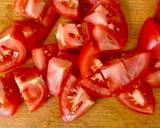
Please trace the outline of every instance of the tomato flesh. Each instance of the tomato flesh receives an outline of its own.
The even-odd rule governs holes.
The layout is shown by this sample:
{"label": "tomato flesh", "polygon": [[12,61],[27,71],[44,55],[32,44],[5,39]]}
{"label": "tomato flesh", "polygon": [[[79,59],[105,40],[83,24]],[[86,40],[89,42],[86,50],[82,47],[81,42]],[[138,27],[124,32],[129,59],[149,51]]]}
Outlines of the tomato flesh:
{"label": "tomato flesh", "polygon": [[117,50],[121,49],[121,46],[120,45],[115,38],[115,37],[108,33],[106,29],[104,27],[100,26],[95,26],[93,29],[93,36],[95,40],[100,51],[110,51]]}
{"label": "tomato flesh", "polygon": [[44,6],[45,6],[45,2],[41,0],[16,0],[15,3],[14,10],[18,13],[25,16],[36,19],[39,18],[40,15],[43,10]]}
{"label": "tomato flesh", "polygon": [[53,2],[53,6],[54,4],[55,8],[59,14],[65,17],[73,19],[78,19],[79,17],[79,0],[52,0]]}
{"label": "tomato flesh", "polygon": [[155,88],[159,88],[160,86],[160,70],[159,70],[149,73],[146,79],[146,80],[149,84],[151,87]]}
{"label": "tomato flesh", "polygon": [[103,77],[104,77],[108,87],[111,92],[119,92],[117,91],[121,90],[130,83],[130,80],[126,69],[124,65],[120,60],[116,60],[116,61],[109,65],[107,65],[103,66],[101,70]]}
{"label": "tomato flesh", "polygon": [[80,35],[77,25],[73,23],[70,23],[66,24],[61,24],[59,25],[57,30],[56,37],[58,44],[60,50],[72,49],[76,49],[81,47],[82,45],[83,47],[83,37]]}
{"label": "tomato flesh", "polygon": [[24,38],[23,34],[22,34],[18,28],[14,27],[12,27],[5,29],[0,35],[0,71],[1,73],[6,71],[11,70],[18,66],[25,60],[26,54],[26,50],[24,46],[25,41]]}
{"label": "tomato flesh", "polygon": [[22,101],[21,97],[20,92],[14,80],[14,76],[12,74],[8,74],[5,76],[0,78],[0,117],[9,117],[15,114],[18,108]]}
{"label": "tomato flesh", "polygon": [[76,80],[77,80],[75,76],[71,75],[70,74],[67,80],[64,84],[64,88],[61,94],[60,95],[60,108],[62,119],[66,122],[70,122],[79,117],[83,114],[93,106],[94,102],[84,90],[76,84]]}
{"label": "tomato flesh", "polygon": [[125,105],[135,111],[146,114],[153,114],[155,111],[155,99],[151,88],[147,84],[142,82],[138,82],[133,85],[132,84],[133,88],[126,92],[122,92],[118,97],[119,100]]}
{"label": "tomato flesh", "polygon": [[52,57],[54,58],[50,59],[48,66],[47,75],[47,84],[49,88],[50,94],[55,95],[53,96],[58,96],[60,93],[62,89],[62,84],[64,80],[65,80],[69,73],[72,66],[72,62],[71,62],[68,60],[66,60],[58,58]]}
{"label": "tomato flesh", "polygon": [[48,61],[53,57],[57,55],[58,51],[57,45],[55,42],[54,44],[46,45],[44,45],[38,48],[33,49],[32,52],[32,58],[35,65],[39,70],[39,71],[44,72],[45,72],[45,69],[46,71],[48,65]]}
{"label": "tomato flesh", "polygon": [[18,86],[23,97],[25,102],[27,105],[30,112],[32,112],[39,108],[44,102],[47,99],[48,95],[48,89],[42,77],[37,70],[38,69],[32,68],[21,68],[15,72],[15,80]]}
{"label": "tomato flesh", "polygon": [[137,79],[137,78],[139,79],[144,77],[148,72],[150,64],[150,53],[148,52],[140,52],[142,53],[137,53],[126,58],[124,57],[122,60],[128,73],[130,80],[133,81]]}

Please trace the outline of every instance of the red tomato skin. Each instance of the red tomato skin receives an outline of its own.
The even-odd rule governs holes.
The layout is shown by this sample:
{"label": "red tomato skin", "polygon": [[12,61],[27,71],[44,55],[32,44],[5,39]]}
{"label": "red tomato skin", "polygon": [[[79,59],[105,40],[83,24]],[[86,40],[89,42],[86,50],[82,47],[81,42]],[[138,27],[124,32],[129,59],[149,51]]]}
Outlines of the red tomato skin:
{"label": "red tomato skin", "polygon": [[91,43],[86,43],[83,47],[80,53],[79,60],[79,66],[80,72],[83,78],[86,78],[92,74],[92,72],[90,70],[90,64],[93,59],[96,58],[96,57],[99,52],[99,51],[98,49],[94,47],[92,43],[90,44]]}
{"label": "red tomato skin", "polygon": [[157,19],[159,23],[160,21],[160,0],[158,0],[157,3],[156,13],[155,15],[156,21]]}
{"label": "red tomato skin", "polygon": [[52,31],[50,30],[52,29],[54,25],[57,21],[59,17],[54,8],[51,0],[49,0],[45,7],[44,8],[40,16],[39,21],[42,25],[46,27],[47,30],[48,28],[48,31]]}
{"label": "red tomato skin", "polygon": [[53,96],[58,96],[60,93],[62,89],[62,86],[63,80],[64,82],[67,77],[69,73],[72,66],[72,62],[71,62],[68,60],[66,60],[58,58],[53,57],[53,58],[49,60],[49,62],[47,72],[47,86],[48,84],[50,94],[55,95]]}
{"label": "red tomato skin", "polygon": [[37,69],[43,73],[46,71],[48,64],[49,60],[53,57],[57,56],[58,50],[57,44],[55,43],[48,45],[44,45],[38,48],[36,48],[32,50],[32,57],[34,64],[37,68]]}
{"label": "red tomato skin", "polygon": [[[77,80],[75,76],[71,74],[67,77],[69,78],[62,84],[64,84],[63,87],[64,87],[62,93],[61,91],[59,99],[60,105],[60,110],[62,118],[64,122],[68,123],[80,117],[81,116],[93,106],[95,102],[90,97],[85,91],[86,90],[84,90],[76,84],[76,80]],[[70,94],[75,92],[72,92],[72,88],[74,91],[75,87],[77,90],[74,95],[78,97],[72,97],[76,99],[73,99],[73,105],[70,101],[68,97],[68,96],[72,95]],[[76,106],[78,102],[79,106],[80,105],[78,109],[74,111],[72,111],[70,104],[69,106],[70,102],[73,106],[74,102]]]}
{"label": "red tomato skin", "polygon": [[[8,74],[0,78],[0,90],[1,92],[0,97],[1,101],[0,110],[0,117],[5,118],[12,116],[15,114],[19,106],[22,102],[22,100],[20,92],[14,80],[14,78],[13,74]],[[2,103],[3,102],[5,103]]]}
{"label": "red tomato skin", "polygon": [[[16,51],[18,55],[15,57],[14,58],[14,59],[10,61],[0,65],[0,71],[1,73],[6,72],[7,72],[14,69],[18,66],[23,63],[26,57],[26,49],[24,45],[25,41],[24,37],[20,30],[17,28],[13,26],[10,27],[5,29],[0,33],[0,47],[3,49],[2,47],[5,47],[14,52],[14,50]],[[0,55],[3,57],[3,55],[3,54]],[[3,60],[3,58],[2,59],[1,64]],[[1,51],[2,53],[4,52],[2,51]]]}
{"label": "red tomato skin", "polygon": [[[141,81],[140,80],[140,85],[139,83],[134,86],[132,84],[132,88],[129,88],[131,89],[125,92],[123,92],[117,97],[121,103],[122,103],[129,108],[137,112],[139,112],[145,114],[154,114],[155,112],[155,98],[153,94],[152,89],[149,85]],[[140,97],[144,99],[143,100],[139,100],[139,102],[135,101],[141,98],[138,96],[142,96]],[[142,103],[143,101],[143,106],[142,104],[141,106]],[[136,99],[133,98],[135,97]],[[134,93],[135,91],[135,95]],[[140,105],[139,103],[141,103]]]}
{"label": "red tomato skin", "polygon": [[84,79],[80,79],[79,84],[82,88],[88,92],[88,94],[95,98],[107,98],[112,96],[111,91],[110,93],[109,89],[104,87],[102,83],[102,86],[101,83],[95,83],[88,78],[89,79],[86,78]]}
{"label": "red tomato skin", "polygon": [[27,105],[30,112],[34,112],[35,111],[45,102],[48,97],[48,88],[38,70],[34,68],[26,67],[18,69],[14,72],[14,77],[16,82],[23,97],[25,102]]}
{"label": "red tomato skin", "polygon": [[144,24],[143,24],[139,34],[138,41],[138,48],[142,50],[149,51],[153,52],[152,53],[152,57],[156,59],[159,59],[160,57],[160,51],[159,53],[160,45],[159,41],[160,39],[160,27],[158,23],[156,23],[156,22],[153,18],[149,17],[149,18],[145,20]]}

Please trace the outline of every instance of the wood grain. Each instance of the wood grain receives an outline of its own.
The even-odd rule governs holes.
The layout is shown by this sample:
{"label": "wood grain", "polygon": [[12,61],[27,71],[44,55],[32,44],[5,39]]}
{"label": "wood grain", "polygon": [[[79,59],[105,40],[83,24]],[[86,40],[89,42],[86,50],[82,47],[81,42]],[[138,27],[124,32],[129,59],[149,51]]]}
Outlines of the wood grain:
{"label": "wood grain", "polygon": [[[32,114],[28,112],[26,105],[23,104],[19,109],[16,115],[10,119],[0,120],[0,128],[160,128],[160,90],[153,90],[156,97],[157,103],[156,114],[151,116],[143,115],[133,112],[119,103],[115,98],[106,99],[102,99],[98,100],[96,105],[86,114],[79,119],[69,124],[65,124],[60,118],[60,115],[58,109],[58,102],[57,98],[52,98],[47,101],[39,110]],[[140,27],[146,18],[150,16],[153,16],[155,8],[156,2],[155,0],[121,0],[122,8],[126,16],[129,27],[129,38],[128,42],[127,49],[130,49],[134,47],[136,43],[136,41]],[[0,30],[11,24],[12,20],[15,19],[12,12],[13,0],[1,0],[0,9]],[[51,41],[55,38],[53,32],[52,33],[48,40]]]}

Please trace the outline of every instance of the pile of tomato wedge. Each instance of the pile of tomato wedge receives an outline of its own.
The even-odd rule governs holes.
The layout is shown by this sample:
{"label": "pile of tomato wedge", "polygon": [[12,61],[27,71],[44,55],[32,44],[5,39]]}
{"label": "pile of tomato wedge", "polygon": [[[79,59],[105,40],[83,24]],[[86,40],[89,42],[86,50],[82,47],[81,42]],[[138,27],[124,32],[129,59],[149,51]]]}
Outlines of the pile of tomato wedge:
{"label": "pile of tomato wedge", "polygon": [[[59,96],[60,111],[62,118],[65,122],[70,122],[79,117],[92,107],[98,98],[108,98],[114,96],[127,107],[135,111],[145,114],[154,114],[156,102],[151,88],[160,88],[160,2],[159,0],[156,13],[153,18],[149,17],[144,23],[140,32],[137,42],[137,46],[134,50],[128,51],[124,51],[128,38],[128,26],[124,15],[121,9],[119,0],[16,0],[14,6],[14,11],[19,15],[24,17],[23,20],[15,21],[0,34],[0,117],[9,117],[15,114],[18,108],[24,101],[28,107],[29,111],[33,112],[39,108],[50,96]],[[56,27],[55,38],[52,43],[46,43],[45,41],[53,27]],[[70,22],[62,23],[56,22],[61,17],[65,17]]]}

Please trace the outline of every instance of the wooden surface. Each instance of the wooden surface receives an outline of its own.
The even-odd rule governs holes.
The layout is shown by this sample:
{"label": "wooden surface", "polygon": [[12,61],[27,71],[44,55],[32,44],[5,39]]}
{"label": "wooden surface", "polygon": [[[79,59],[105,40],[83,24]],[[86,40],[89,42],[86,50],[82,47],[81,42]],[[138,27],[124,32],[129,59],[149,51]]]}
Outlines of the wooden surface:
{"label": "wooden surface", "polygon": [[[58,102],[57,98],[52,98],[45,103],[37,112],[30,114],[27,109],[26,105],[23,104],[19,109],[16,115],[10,119],[0,120],[0,128],[160,128],[160,90],[154,90],[157,102],[156,114],[151,116],[142,115],[131,111],[127,108],[120,104],[115,98],[105,99],[100,99],[94,107],[86,114],[79,119],[69,124],[65,124],[61,119],[58,109]],[[128,48],[132,48],[135,45],[137,36],[140,28],[145,18],[154,14],[156,0],[121,0],[121,4],[129,25],[129,35]],[[13,0],[1,0],[0,9],[0,30],[9,25],[13,19],[12,8]],[[49,39],[50,41],[55,37],[51,34],[52,35]]]}

